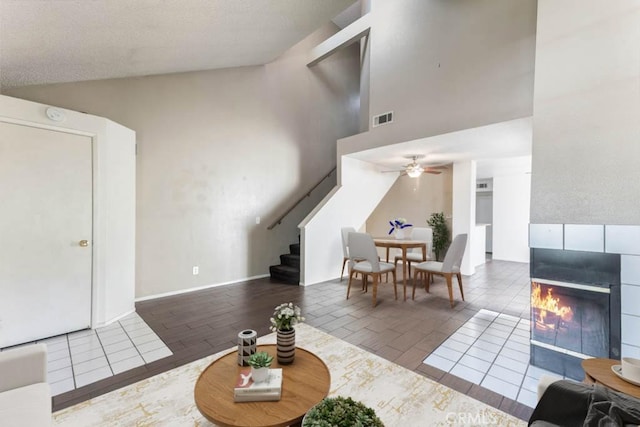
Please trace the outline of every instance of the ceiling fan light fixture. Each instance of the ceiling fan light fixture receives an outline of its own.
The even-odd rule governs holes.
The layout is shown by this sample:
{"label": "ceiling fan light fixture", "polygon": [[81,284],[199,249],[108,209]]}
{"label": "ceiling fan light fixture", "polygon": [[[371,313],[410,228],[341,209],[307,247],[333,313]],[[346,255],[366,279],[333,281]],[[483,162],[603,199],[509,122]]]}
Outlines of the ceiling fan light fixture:
{"label": "ceiling fan light fixture", "polygon": [[420,176],[423,172],[424,170],[421,166],[417,165],[412,165],[411,167],[407,168],[407,175],[412,178],[416,178]]}

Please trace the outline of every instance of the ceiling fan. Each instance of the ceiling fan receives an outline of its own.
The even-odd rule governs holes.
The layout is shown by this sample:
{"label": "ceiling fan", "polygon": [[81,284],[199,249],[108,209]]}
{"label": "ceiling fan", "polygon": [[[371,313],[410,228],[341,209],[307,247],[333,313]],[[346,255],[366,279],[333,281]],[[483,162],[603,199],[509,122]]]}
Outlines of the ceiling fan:
{"label": "ceiling fan", "polygon": [[447,169],[447,166],[422,166],[416,161],[425,157],[424,155],[411,155],[409,156],[404,156],[405,158],[413,160],[408,164],[403,166],[403,169],[399,170],[385,171],[382,172],[402,172],[401,175],[407,175],[410,177],[415,178],[419,177],[422,173],[437,174],[441,174],[443,169]]}

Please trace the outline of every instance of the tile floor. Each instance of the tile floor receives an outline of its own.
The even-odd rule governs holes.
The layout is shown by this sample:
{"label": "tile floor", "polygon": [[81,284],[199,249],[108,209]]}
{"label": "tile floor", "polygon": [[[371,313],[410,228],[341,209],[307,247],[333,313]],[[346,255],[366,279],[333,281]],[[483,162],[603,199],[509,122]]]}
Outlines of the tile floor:
{"label": "tile floor", "polygon": [[424,360],[425,364],[432,366],[533,408],[537,400],[536,394],[538,379],[544,374],[560,378],[557,374],[529,365],[529,333],[530,320],[488,310],[481,309],[448,338]]}
{"label": "tile floor", "polygon": [[[48,351],[47,376],[54,396],[70,391],[171,355],[173,354],[165,344],[137,313],[132,313],[124,318],[105,327],[91,330],[84,330],[37,341],[46,344]],[[26,343],[20,346],[34,344]]]}
{"label": "tile floor", "polygon": [[356,285],[347,301],[346,296],[347,280],[335,280],[313,286],[303,287],[281,284],[266,278],[136,303],[136,311],[171,350],[173,355],[53,397],[54,410],[59,410],[236,345],[238,331],[249,328],[257,331],[260,336],[270,333],[268,320],[277,304],[290,301],[300,305],[307,323],[361,348],[524,420],[529,418],[534,409],[486,388],[424,363],[424,359],[482,309],[503,313],[519,318],[528,318],[530,293],[529,264],[493,260],[477,267],[474,276],[464,276],[465,301],[461,300],[458,289],[454,289],[454,308],[450,306],[446,284],[442,278],[436,278],[428,294],[423,288],[416,289],[416,300],[411,299],[411,280],[407,282],[409,298],[403,301],[401,284],[398,289],[399,299],[394,298],[393,286],[384,282],[378,289],[378,305],[373,308],[371,292],[363,293]]}

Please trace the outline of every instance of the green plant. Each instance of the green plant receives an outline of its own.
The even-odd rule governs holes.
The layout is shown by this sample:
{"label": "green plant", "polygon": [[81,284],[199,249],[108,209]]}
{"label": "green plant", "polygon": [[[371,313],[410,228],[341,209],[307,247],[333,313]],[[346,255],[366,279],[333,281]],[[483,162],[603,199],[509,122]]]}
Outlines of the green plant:
{"label": "green plant", "polygon": [[280,330],[284,331],[293,329],[294,325],[305,320],[301,315],[301,309],[291,303],[284,303],[276,307],[272,317],[270,319],[271,324],[270,329],[273,331]]}
{"label": "green plant", "polygon": [[444,253],[450,241],[448,227],[446,223],[446,218],[443,212],[433,213],[427,221],[427,224],[432,228],[433,234],[433,249],[436,256],[436,260],[441,260],[441,255],[444,256]]}
{"label": "green plant", "polygon": [[256,369],[268,367],[270,366],[273,360],[273,356],[270,355],[266,352],[256,352],[250,356],[248,360],[248,364],[252,367]]}
{"label": "green plant", "polygon": [[355,401],[349,397],[346,398],[338,396],[333,398],[326,398],[308,411],[304,418],[302,427],[384,427],[383,423],[376,415],[374,410],[357,401]]}

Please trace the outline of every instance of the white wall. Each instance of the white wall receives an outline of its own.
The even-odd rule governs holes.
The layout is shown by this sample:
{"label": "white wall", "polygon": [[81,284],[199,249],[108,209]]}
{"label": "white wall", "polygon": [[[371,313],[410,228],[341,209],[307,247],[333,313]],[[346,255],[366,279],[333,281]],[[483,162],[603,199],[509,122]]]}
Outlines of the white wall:
{"label": "white wall", "polygon": [[[12,95],[109,117],[138,131],[136,297],[144,297],[239,281],[267,275],[269,264],[279,264],[279,255],[289,251],[288,246],[298,240],[298,224],[335,184],[335,174],[271,231],[267,226],[336,165],[336,139],[358,132],[357,102],[359,65],[357,45],[344,49],[312,68],[305,66],[309,50],[337,30],[334,24],[328,24],[268,65],[145,77],[17,88],[9,89]],[[192,275],[192,266],[199,266],[199,276]]]}
{"label": "white wall", "polygon": [[523,172],[518,174],[497,176],[493,177],[493,255],[492,259],[519,262],[529,262],[529,250],[528,233],[531,187],[531,175]]}
{"label": "white wall", "polygon": [[[461,273],[465,275],[471,275],[475,273],[475,263],[478,259],[478,256],[472,254],[472,250],[480,251],[484,250],[483,246],[475,244],[476,236],[479,232],[475,224],[475,208],[476,204],[475,200],[476,188],[476,161],[467,161],[453,163],[453,208],[452,231],[452,239],[459,234],[468,234],[467,241],[464,255],[461,266]],[[484,245],[484,239],[482,241]]]}
{"label": "white wall", "polygon": [[93,138],[94,161],[93,170],[93,223],[92,310],[92,327],[98,327],[134,310],[135,264],[135,132],[120,125],[100,117],[64,109],[66,119],[60,123],[49,120],[45,115],[46,105],[26,101],[6,96],[0,96],[0,118],[4,121],[16,122],[53,129],[69,130],[89,135]]}
{"label": "white wall", "polygon": [[358,230],[364,225],[370,213],[385,195],[398,177],[394,174],[388,174],[380,173],[377,167],[372,164],[343,156],[340,163],[341,175],[341,182],[307,217],[300,225],[302,240],[302,264],[301,281],[303,285],[311,285],[339,277],[343,258],[341,239],[341,227],[352,226]]}
{"label": "white wall", "polygon": [[[103,144],[99,147],[101,156],[105,158],[100,175],[108,179],[103,183],[106,189],[100,196],[100,206],[104,206],[102,213],[108,221],[107,226],[102,234],[107,261],[109,265],[118,267],[105,270],[105,319],[115,319],[134,309],[133,304],[135,297],[135,262],[136,256],[135,249],[136,185],[136,161],[135,132],[113,122],[107,120],[105,129],[108,140],[108,144]],[[128,261],[122,263],[123,258]]]}

